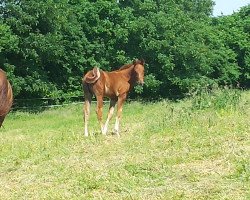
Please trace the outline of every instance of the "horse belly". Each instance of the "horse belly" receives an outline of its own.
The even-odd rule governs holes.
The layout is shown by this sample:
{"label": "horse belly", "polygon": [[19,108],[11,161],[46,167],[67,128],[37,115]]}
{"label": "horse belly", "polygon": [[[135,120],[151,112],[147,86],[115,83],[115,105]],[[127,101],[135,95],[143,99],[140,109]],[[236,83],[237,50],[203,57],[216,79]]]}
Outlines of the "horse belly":
{"label": "horse belly", "polygon": [[105,96],[111,98],[117,96],[117,95],[113,89],[105,85]]}

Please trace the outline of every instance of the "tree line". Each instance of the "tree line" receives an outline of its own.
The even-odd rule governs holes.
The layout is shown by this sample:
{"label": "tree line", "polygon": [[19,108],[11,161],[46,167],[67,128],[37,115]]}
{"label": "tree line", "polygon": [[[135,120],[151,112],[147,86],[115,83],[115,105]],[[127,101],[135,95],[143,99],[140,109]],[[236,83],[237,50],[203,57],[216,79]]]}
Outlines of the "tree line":
{"label": "tree line", "polygon": [[145,85],[143,88],[137,87],[134,96],[139,93],[146,98],[161,98],[184,95],[191,90],[203,87],[210,87],[215,84],[220,86],[229,85],[235,87],[250,88],[250,5],[243,7],[240,11],[228,16],[212,17],[214,2],[211,0],[116,0],[10,0],[2,0],[0,6],[0,67],[6,71],[14,90],[15,98],[54,97],[62,97],[82,95],[81,80],[84,73],[96,66],[108,71],[116,69],[120,66],[131,61],[136,58],[142,58],[147,62],[146,69]]}

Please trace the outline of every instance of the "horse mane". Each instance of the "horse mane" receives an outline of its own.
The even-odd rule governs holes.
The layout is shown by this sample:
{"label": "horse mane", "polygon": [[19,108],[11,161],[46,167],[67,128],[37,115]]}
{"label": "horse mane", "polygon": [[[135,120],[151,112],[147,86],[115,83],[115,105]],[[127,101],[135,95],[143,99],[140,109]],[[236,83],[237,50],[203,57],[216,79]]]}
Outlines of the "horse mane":
{"label": "horse mane", "polygon": [[120,71],[126,69],[127,69],[133,65],[135,64],[126,64],[122,66],[117,70]]}
{"label": "horse mane", "polygon": [[132,64],[126,64],[120,67],[118,71],[122,70],[127,69],[133,65],[135,66],[135,65],[139,64],[144,65],[145,63],[145,62],[142,58],[141,60],[137,59],[138,60],[134,60]]}

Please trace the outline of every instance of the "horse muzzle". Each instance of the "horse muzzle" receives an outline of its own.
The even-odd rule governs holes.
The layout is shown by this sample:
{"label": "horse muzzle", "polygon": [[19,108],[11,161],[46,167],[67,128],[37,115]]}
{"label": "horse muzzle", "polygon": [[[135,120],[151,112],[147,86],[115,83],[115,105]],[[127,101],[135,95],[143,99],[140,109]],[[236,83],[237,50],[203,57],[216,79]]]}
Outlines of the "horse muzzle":
{"label": "horse muzzle", "polygon": [[144,81],[139,80],[138,83],[138,84],[143,85],[144,85]]}

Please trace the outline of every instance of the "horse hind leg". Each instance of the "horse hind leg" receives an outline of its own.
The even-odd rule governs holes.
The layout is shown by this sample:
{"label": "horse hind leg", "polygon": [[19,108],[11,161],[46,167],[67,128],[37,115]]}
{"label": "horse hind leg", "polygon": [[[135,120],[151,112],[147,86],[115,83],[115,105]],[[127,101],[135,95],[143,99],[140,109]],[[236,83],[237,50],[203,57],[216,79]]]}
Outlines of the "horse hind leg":
{"label": "horse hind leg", "polygon": [[103,132],[104,129],[102,121],[103,105],[103,96],[99,95],[101,96],[96,96],[97,100],[97,105],[96,110],[97,116],[101,129],[102,134],[104,134],[104,130]]}
{"label": "horse hind leg", "polygon": [[0,116],[0,129],[2,126],[3,122],[5,118],[5,116]]}
{"label": "horse hind leg", "polygon": [[109,121],[110,121],[112,117],[114,112],[114,108],[116,104],[117,100],[118,99],[111,99],[110,102],[109,111],[105,125],[103,129],[103,134],[106,135],[107,133]]}
{"label": "horse hind leg", "polygon": [[87,136],[89,135],[88,129],[88,125],[90,113],[90,108],[91,104],[92,96],[91,92],[89,91],[87,87],[88,87],[88,86],[84,84],[84,90],[85,102],[83,110],[84,110],[84,135]]}
{"label": "horse hind leg", "polygon": [[85,131],[84,135],[87,136],[89,135],[88,128],[88,123],[90,114],[90,110],[91,100],[87,99],[89,100],[85,100],[84,113],[84,119]]}

